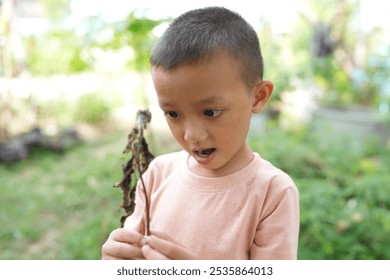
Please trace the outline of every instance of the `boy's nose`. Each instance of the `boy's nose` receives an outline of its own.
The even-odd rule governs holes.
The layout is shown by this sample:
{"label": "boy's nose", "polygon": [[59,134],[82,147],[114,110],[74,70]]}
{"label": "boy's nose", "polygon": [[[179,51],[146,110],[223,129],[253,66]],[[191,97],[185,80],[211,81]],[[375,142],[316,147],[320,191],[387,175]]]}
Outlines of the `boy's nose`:
{"label": "boy's nose", "polygon": [[199,143],[207,139],[207,133],[206,131],[200,123],[194,122],[190,122],[192,123],[186,123],[185,127],[184,128],[184,140],[189,143],[196,144],[194,143]]}

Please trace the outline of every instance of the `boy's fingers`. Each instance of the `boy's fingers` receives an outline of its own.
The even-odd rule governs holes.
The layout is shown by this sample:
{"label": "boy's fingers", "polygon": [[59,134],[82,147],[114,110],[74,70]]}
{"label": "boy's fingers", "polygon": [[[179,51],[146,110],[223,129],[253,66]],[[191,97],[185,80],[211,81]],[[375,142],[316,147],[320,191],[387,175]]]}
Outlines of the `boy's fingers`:
{"label": "boy's fingers", "polygon": [[167,234],[159,231],[152,230],[151,235],[155,236],[161,239],[163,239],[167,241],[174,242],[172,238]]}
{"label": "boy's fingers", "polygon": [[148,245],[144,245],[142,248],[142,252],[144,257],[148,260],[169,260],[169,258],[162,254],[156,250],[155,250]]}
{"label": "boy's fingers", "polygon": [[105,253],[103,254],[104,258],[102,258],[108,260],[133,259],[140,259],[144,257],[141,248],[126,243],[122,243],[117,242],[113,243],[112,243],[105,248],[103,244],[103,246],[102,251]]}
{"label": "boy's fingers", "polygon": [[102,249],[102,259],[126,259],[143,258],[141,247],[141,241],[143,236],[137,232],[130,229],[120,228],[113,231],[110,235],[107,241],[103,244]]}
{"label": "boy's fingers", "polygon": [[155,236],[148,236],[144,242],[145,242],[151,247],[165,256],[169,259],[184,260],[195,259],[195,255],[190,252],[183,247],[172,242],[173,241],[163,239],[159,237]]}
{"label": "boy's fingers", "polygon": [[139,233],[133,230],[128,229],[124,228],[120,228],[115,230],[110,234],[110,239],[111,239],[115,240],[119,242],[123,242],[132,244],[140,246],[141,245],[141,241],[143,238],[143,236]]}
{"label": "boy's fingers", "polygon": [[[121,243],[117,242],[110,245],[112,246],[109,252],[107,252],[107,255],[113,257],[113,259],[128,259],[143,258],[143,256],[141,248],[125,243]],[[112,254],[109,253],[112,252]]]}

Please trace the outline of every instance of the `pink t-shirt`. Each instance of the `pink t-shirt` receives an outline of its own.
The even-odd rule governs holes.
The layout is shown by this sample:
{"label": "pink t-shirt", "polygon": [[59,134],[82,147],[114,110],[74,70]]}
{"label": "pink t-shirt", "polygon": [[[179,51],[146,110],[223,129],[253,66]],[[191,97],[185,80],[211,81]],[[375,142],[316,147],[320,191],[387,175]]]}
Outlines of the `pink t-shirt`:
{"label": "pink t-shirt", "polygon": [[[182,151],[155,158],[143,176],[150,202],[150,224],[151,232],[156,231],[166,233],[175,241],[205,259],[296,259],[299,228],[299,195],[295,184],[288,175],[254,153],[254,158],[248,166],[232,174],[222,177],[214,178],[197,176],[190,171],[187,164],[189,155]],[[138,187],[135,213],[126,220],[125,227],[132,228],[144,234],[144,197],[139,182]]]}

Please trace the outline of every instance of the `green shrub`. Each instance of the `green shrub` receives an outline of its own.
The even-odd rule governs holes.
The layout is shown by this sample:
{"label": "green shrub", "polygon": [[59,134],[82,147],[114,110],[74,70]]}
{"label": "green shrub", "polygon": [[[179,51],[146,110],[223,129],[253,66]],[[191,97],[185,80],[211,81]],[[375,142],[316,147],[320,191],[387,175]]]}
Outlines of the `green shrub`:
{"label": "green shrub", "polygon": [[28,54],[27,59],[27,67],[32,74],[36,76],[49,76],[55,74],[64,74],[78,73],[86,70],[90,67],[88,59],[83,58],[82,54],[84,47],[83,37],[77,36],[75,32],[66,30],[58,30],[46,33],[39,37],[30,37],[26,43],[26,49]]}
{"label": "green shrub", "polygon": [[265,158],[288,173],[295,180],[300,192],[300,206],[301,216],[299,248],[299,259],[390,259],[390,245],[389,241],[390,231],[390,150],[376,142],[354,145],[353,140],[334,136],[331,139],[325,135],[316,135],[309,131],[291,132],[287,133],[271,127],[266,130],[266,134],[255,139],[250,139],[251,146]]}
{"label": "green shrub", "polygon": [[44,101],[38,104],[40,116],[43,119],[50,119],[54,120],[57,125],[61,126],[66,126],[70,125],[73,121],[71,111],[72,113],[72,104],[68,101],[62,96],[61,97]]}
{"label": "green shrub", "polygon": [[90,93],[81,96],[78,100],[76,105],[75,116],[76,120],[81,121],[92,123],[97,123],[103,121],[107,118],[110,111],[110,108],[105,99],[100,95],[96,93]]}

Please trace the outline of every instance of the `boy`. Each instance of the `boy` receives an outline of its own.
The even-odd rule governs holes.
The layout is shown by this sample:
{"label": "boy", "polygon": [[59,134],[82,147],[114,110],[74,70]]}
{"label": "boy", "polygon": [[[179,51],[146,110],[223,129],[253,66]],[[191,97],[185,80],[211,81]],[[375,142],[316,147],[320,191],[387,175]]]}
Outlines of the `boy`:
{"label": "boy", "polygon": [[263,65],[258,38],[253,28],[238,15],[224,8],[211,7],[187,12],[175,19],[155,47],[151,55],[152,77],[160,106],[164,113],[172,134],[184,151],[156,157],[143,176],[150,204],[150,221],[151,235],[144,238],[145,228],[144,213],[145,209],[144,196],[138,185],[136,210],[126,221],[124,228],[113,231],[102,248],[102,259],[296,259],[299,227],[299,205],[297,188],[289,176],[269,163],[251,150],[246,141],[252,113],[258,113],[263,109],[272,94],[273,84],[263,79]]}

